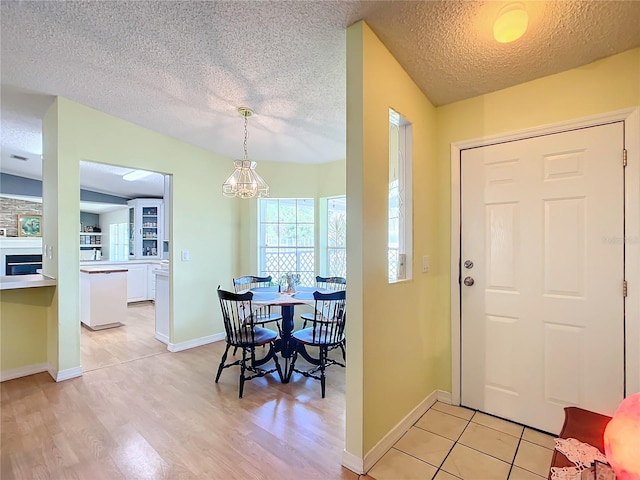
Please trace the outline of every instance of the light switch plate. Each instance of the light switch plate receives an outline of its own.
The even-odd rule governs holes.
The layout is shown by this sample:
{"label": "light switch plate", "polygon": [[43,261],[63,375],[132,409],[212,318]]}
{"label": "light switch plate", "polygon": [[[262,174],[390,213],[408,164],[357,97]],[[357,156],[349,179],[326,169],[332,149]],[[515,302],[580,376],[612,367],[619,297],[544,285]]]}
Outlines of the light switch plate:
{"label": "light switch plate", "polygon": [[182,250],[181,253],[181,259],[184,263],[185,262],[190,260],[190,255],[188,250]]}
{"label": "light switch plate", "polygon": [[423,273],[427,273],[429,272],[430,264],[430,259],[428,255],[426,255],[422,257],[422,271]]}

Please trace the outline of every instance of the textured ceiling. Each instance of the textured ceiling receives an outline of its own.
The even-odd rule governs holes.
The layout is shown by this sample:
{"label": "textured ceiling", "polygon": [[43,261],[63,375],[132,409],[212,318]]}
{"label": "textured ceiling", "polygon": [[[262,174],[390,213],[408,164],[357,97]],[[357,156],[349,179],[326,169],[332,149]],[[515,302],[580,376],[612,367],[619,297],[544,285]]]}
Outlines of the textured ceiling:
{"label": "textured ceiling", "polygon": [[[345,158],[346,135],[346,26],[364,18],[432,102],[441,105],[482,94],[575,67],[640,45],[640,1],[523,1],[531,17],[525,37],[511,44],[499,44],[493,40],[491,27],[497,13],[507,2],[493,1],[217,1],[80,1],[1,1],[2,171],[34,177],[25,170],[41,168],[36,159],[41,152],[41,118],[54,96],[59,95],[233,159],[242,155],[243,120],[235,109],[244,104],[256,111],[249,121],[249,157],[255,160],[319,163]],[[30,157],[27,163],[7,158],[12,152]]]}

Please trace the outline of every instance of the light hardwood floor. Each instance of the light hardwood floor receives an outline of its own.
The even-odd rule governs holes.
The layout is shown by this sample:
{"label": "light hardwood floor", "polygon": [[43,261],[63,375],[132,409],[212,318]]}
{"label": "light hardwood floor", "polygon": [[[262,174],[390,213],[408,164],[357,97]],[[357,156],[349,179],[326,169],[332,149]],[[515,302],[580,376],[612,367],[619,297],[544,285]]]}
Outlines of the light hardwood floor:
{"label": "light hardwood floor", "polygon": [[126,327],[92,333],[83,328],[82,348],[83,377],[56,383],[45,373],[0,383],[1,395],[0,478],[5,479],[231,479],[357,479],[358,475],[340,466],[344,444],[345,402],[345,370],[335,366],[329,369],[326,399],[321,399],[319,382],[295,374],[291,383],[283,386],[274,375],[246,382],[243,400],[238,398],[238,371],[236,367],[224,370],[218,385],[213,379],[225,344],[221,342],[176,353],[168,353],[165,346],[153,338],[153,327],[150,323],[149,337],[140,338],[133,330],[153,318],[152,305],[138,305],[130,307]]}
{"label": "light hardwood floor", "polygon": [[167,352],[166,345],[155,339],[155,306],[152,302],[130,303],[127,309],[127,318],[122,321],[123,326],[115,328],[94,331],[82,326],[81,331],[81,364],[84,372],[106,367],[142,358]]}

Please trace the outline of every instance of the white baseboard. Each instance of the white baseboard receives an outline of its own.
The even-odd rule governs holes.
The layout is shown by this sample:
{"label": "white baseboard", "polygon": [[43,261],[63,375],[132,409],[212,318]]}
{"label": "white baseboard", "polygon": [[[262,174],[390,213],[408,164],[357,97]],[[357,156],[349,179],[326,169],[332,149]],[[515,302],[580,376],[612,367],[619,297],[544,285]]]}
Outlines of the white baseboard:
{"label": "white baseboard", "polygon": [[443,390],[438,390],[437,393],[437,400],[440,402],[446,403],[450,405],[452,404],[452,396],[451,392],[441,391]]}
{"label": "white baseboard", "polygon": [[0,382],[2,382],[18,378],[48,371],[48,363],[42,363],[4,371],[0,372]]}
{"label": "white baseboard", "polygon": [[83,375],[83,370],[81,366],[77,366],[79,367],[75,367],[68,369],[57,371],[50,367],[48,370],[49,373],[56,382],[60,382],[66,380],[79,377]]}
{"label": "white baseboard", "polygon": [[350,470],[359,475],[365,474],[363,460],[355,455],[352,454],[344,449],[342,457],[342,466]]}
{"label": "white baseboard", "polygon": [[193,348],[223,340],[225,339],[225,334],[223,333],[216,334],[207,336],[175,344],[169,343],[167,349],[171,352],[177,352]]}
{"label": "white baseboard", "polygon": [[156,339],[165,344],[168,345],[170,344],[169,338],[167,335],[161,334],[156,332],[155,337]]}
{"label": "white baseboard", "polygon": [[365,455],[363,463],[364,472],[368,472],[383,455],[392,448],[392,447],[438,399],[441,391],[436,390],[429,395],[408,414],[394,427]]}

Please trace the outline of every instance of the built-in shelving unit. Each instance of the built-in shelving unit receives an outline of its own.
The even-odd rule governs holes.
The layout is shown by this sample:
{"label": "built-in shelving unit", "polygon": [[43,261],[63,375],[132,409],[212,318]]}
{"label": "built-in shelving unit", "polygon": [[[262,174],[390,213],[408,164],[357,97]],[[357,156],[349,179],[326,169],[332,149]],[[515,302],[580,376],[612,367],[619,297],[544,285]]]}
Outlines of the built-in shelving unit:
{"label": "built-in shelving unit", "polygon": [[80,232],[80,261],[89,260],[99,260],[102,254],[102,232]]}
{"label": "built-in shelving unit", "polygon": [[163,220],[162,215],[162,200],[154,199],[136,199],[128,202],[129,208],[129,255],[130,259],[156,259],[161,257],[161,241],[162,237],[161,230]]}

